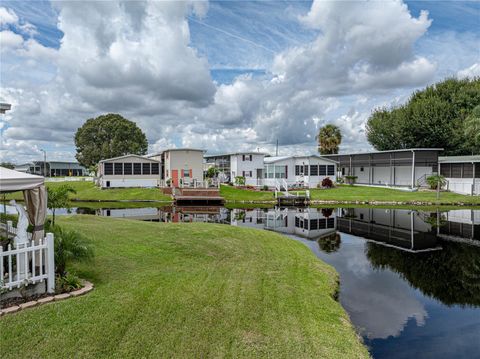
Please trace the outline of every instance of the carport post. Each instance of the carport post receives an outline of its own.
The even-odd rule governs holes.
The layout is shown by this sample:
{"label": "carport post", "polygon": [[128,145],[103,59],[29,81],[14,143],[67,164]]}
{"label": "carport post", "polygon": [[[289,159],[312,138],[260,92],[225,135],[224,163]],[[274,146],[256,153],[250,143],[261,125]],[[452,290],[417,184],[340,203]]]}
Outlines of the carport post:
{"label": "carport post", "polygon": [[415,152],[416,151],[412,150],[412,164],[411,181],[411,188],[413,189],[415,186]]}

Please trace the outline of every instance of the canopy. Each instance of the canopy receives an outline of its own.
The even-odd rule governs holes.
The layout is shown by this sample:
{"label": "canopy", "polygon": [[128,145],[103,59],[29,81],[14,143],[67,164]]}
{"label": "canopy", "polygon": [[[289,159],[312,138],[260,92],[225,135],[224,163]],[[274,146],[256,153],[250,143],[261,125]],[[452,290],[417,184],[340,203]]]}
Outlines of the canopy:
{"label": "canopy", "polygon": [[44,184],[44,177],[20,172],[2,167],[0,167],[0,192],[7,192],[25,190],[36,188]]}
{"label": "canopy", "polygon": [[32,240],[43,238],[44,234],[44,226],[47,210],[47,197],[44,182],[44,177],[24,173],[0,167],[0,192],[23,191],[29,222],[33,227]]}

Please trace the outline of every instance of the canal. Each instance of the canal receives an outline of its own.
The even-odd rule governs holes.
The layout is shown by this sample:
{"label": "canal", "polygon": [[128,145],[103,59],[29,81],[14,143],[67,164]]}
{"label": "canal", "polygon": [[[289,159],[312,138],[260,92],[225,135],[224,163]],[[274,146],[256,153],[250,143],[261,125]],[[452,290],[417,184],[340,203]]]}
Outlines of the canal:
{"label": "canal", "polygon": [[[85,214],[163,222],[208,222],[250,227],[278,232],[305,244],[322,260],[333,266],[340,275],[340,288],[339,299],[374,358],[480,358],[480,210],[427,211],[375,208],[256,208],[247,209],[218,207],[180,207],[168,206],[160,208],[72,208],[70,213]],[[67,214],[66,209],[59,209],[56,214]]]}

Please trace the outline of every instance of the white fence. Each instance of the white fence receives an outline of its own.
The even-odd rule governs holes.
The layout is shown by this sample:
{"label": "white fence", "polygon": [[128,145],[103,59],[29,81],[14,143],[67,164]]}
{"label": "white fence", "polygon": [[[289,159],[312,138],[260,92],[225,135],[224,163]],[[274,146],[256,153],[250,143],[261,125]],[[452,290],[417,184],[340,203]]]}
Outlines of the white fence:
{"label": "white fence", "polygon": [[[54,238],[52,233],[47,233],[45,238],[35,241],[30,241],[24,244],[14,245],[9,244],[5,252],[0,245],[0,290],[9,290],[30,284],[34,284],[44,280],[47,280],[47,292],[53,293],[55,289],[54,247]],[[16,234],[16,228],[12,226],[12,221],[7,221],[7,231],[12,234]]]}
{"label": "white fence", "polygon": [[45,180],[47,182],[66,182],[64,181],[71,182],[84,181],[91,182],[92,182],[96,179],[93,177],[87,176],[89,177],[46,177]]}

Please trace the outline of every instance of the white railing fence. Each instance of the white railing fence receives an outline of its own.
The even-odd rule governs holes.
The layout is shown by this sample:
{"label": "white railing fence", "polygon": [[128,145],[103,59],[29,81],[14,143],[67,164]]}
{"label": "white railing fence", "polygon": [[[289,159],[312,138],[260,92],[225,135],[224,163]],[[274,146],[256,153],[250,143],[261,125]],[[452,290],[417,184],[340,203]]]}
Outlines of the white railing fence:
{"label": "white railing fence", "polygon": [[[9,290],[30,284],[34,284],[44,280],[47,280],[47,292],[52,294],[55,290],[54,246],[54,237],[52,233],[47,233],[45,238],[35,241],[29,241],[28,243],[15,245],[9,244],[5,251],[0,245],[0,290]],[[12,234],[16,234],[16,228],[12,226],[12,221],[7,221],[7,231]]]}

